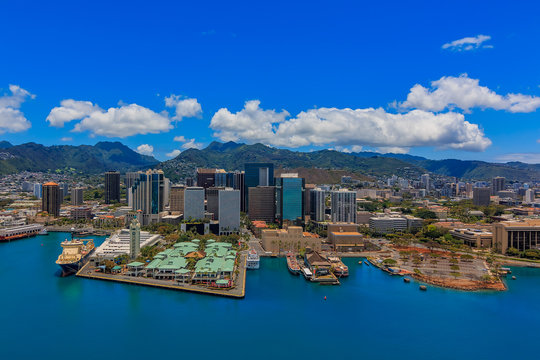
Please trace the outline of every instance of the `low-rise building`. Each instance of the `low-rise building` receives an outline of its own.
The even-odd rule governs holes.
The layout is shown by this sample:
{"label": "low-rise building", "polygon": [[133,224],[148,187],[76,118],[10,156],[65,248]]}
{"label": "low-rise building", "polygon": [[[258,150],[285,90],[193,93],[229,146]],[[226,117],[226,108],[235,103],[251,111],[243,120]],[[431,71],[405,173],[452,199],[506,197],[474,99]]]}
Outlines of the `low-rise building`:
{"label": "low-rise building", "polygon": [[493,224],[493,246],[497,252],[505,254],[509,248],[514,248],[520,251],[524,251],[530,249],[540,249],[540,219],[528,219],[524,220],[506,221]]}
{"label": "low-rise building", "polygon": [[308,247],[319,252],[321,250],[322,240],[317,234],[307,232],[303,232],[302,227],[296,226],[289,226],[288,228],[282,229],[265,229],[261,231],[262,239],[262,245],[266,251],[271,252],[273,256],[279,255],[287,251],[298,251]]}
{"label": "low-rise building", "polygon": [[456,239],[463,240],[464,244],[472,247],[483,248],[491,248],[493,240],[493,235],[491,231],[481,229],[465,228],[457,228],[450,230],[450,234]]}

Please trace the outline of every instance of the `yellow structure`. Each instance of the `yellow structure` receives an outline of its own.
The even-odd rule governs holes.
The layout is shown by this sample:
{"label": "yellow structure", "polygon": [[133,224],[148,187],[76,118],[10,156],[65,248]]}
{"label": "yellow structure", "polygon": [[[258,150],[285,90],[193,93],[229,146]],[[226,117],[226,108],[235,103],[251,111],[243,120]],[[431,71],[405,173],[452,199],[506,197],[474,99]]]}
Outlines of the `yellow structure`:
{"label": "yellow structure", "polygon": [[322,239],[318,235],[306,232],[303,232],[302,227],[296,226],[290,226],[285,229],[265,229],[261,231],[262,243],[265,250],[271,252],[273,256],[283,254],[288,251],[296,252],[307,247],[317,251],[321,250]]}
{"label": "yellow structure", "polygon": [[493,225],[493,244],[496,250],[497,251],[504,254],[511,247],[521,251],[540,248],[540,219],[525,219],[527,220],[507,221],[500,222]]}

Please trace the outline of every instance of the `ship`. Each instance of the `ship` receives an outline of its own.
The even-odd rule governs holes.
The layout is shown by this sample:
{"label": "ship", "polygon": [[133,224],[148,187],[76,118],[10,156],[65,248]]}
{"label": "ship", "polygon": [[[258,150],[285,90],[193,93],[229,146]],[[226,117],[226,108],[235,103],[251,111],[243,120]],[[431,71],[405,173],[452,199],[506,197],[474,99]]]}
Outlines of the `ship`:
{"label": "ship", "polygon": [[287,265],[288,269],[291,273],[295,275],[299,275],[301,273],[301,269],[299,265],[295,255],[291,252],[288,252],[286,257],[287,261]]}
{"label": "ship", "polygon": [[349,273],[348,268],[342,261],[339,257],[335,256],[328,256],[327,259],[332,265],[333,272],[336,277],[340,278],[349,276]]}
{"label": "ship", "polygon": [[251,250],[248,254],[247,257],[246,268],[249,269],[259,269],[260,265],[260,257],[255,250]]}
{"label": "ship", "polygon": [[93,252],[95,248],[93,240],[91,239],[85,241],[78,239],[66,240],[61,243],[63,251],[59,256],[56,262],[61,268],[64,276],[75,273],[85,264],[89,257]]}
{"label": "ship", "polygon": [[39,234],[42,230],[43,226],[39,224],[33,224],[29,225],[22,225],[5,228],[0,229],[0,242],[7,242],[23,238],[35,236]]}

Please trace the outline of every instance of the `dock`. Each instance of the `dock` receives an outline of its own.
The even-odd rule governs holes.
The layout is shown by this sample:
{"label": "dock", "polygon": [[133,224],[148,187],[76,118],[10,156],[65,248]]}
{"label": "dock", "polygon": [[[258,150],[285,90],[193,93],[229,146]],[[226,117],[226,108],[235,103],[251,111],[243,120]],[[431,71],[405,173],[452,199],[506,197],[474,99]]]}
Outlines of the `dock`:
{"label": "dock", "polygon": [[128,284],[155,287],[196,293],[210,295],[227,297],[240,299],[245,297],[246,271],[246,264],[247,258],[246,254],[241,254],[241,256],[239,268],[240,272],[235,280],[235,287],[228,289],[210,289],[204,286],[188,284],[181,285],[169,280],[160,280],[152,278],[136,277],[112,274],[107,274],[99,272],[95,272],[95,268],[90,261],[82,267],[76,274],[76,276],[91,279],[110,281]]}

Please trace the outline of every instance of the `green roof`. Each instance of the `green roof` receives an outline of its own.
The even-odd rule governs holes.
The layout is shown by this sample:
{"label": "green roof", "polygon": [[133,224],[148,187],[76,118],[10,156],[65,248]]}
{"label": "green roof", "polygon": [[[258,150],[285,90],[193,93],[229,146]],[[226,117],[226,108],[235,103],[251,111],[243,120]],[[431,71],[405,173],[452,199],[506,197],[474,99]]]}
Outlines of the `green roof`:
{"label": "green roof", "polygon": [[115,266],[111,269],[114,270],[119,270],[123,268],[120,266]]}
{"label": "green roof", "polygon": [[139,262],[136,261],[132,262],[126,265],[129,267],[139,267],[144,265],[144,263]]}

